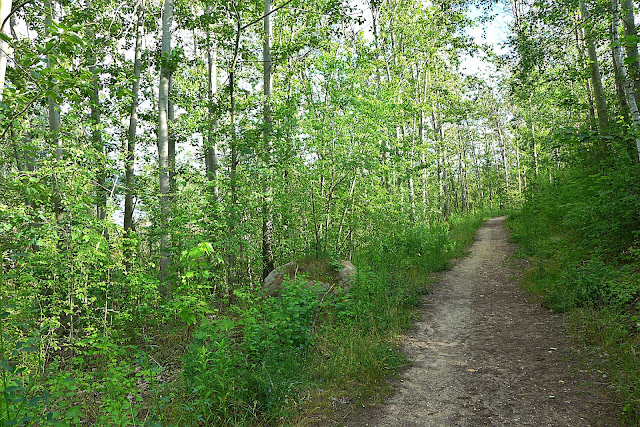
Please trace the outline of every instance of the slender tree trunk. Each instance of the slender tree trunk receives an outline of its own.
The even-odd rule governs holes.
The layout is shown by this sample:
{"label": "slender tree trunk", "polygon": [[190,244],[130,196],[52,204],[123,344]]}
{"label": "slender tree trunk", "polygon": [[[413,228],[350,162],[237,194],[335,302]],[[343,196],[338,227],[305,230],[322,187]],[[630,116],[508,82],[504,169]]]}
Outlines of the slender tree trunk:
{"label": "slender tree trunk", "polygon": [[212,191],[214,199],[217,201],[219,197],[219,189],[217,176],[218,172],[217,143],[216,131],[218,126],[218,121],[215,115],[215,98],[217,91],[217,44],[211,40],[211,32],[208,30],[207,35],[208,91],[209,98],[208,107],[209,118],[207,140],[207,145],[205,149],[205,160],[208,180],[213,183]]}
{"label": "slender tree trunk", "polygon": [[614,73],[614,77],[616,92],[618,100],[618,117],[622,116],[626,122],[628,121],[629,111],[628,103],[627,103],[624,86],[625,83],[616,59],[616,47],[612,46],[612,62]]}
{"label": "slender tree trunk", "polygon": [[622,19],[624,26],[624,34],[627,38],[625,42],[627,59],[628,58],[632,60],[629,64],[628,70],[629,78],[634,83],[633,90],[634,96],[636,100],[636,104],[640,105],[640,66],[637,42],[635,40],[638,34],[635,23],[634,4],[634,0],[622,0]]}
{"label": "slender tree trunk", "polygon": [[[169,93],[171,74],[169,64],[162,64],[160,72],[160,77],[158,101],[159,116],[158,135],[158,160],[160,195],[161,195],[161,210],[163,218],[168,219],[170,210],[169,203],[170,188],[169,167]],[[163,56],[168,58],[171,52],[171,28],[173,17],[173,0],[164,0],[164,4],[162,24],[162,52]],[[171,287],[168,275],[169,260],[168,247],[169,243],[167,234],[162,237],[161,243],[160,266],[161,282],[165,285],[167,296],[171,298]]]}
{"label": "slender tree trunk", "polygon": [[493,207],[493,196],[494,192],[493,185],[493,181],[491,172],[492,168],[491,168],[489,156],[491,152],[491,148],[489,139],[485,140],[483,168],[485,169],[490,203],[491,207]]}
{"label": "slender tree trunk", "polygon": [[138,116],[138,108],[141,70],[142,46],[142,41],[144,34],[144,15],[145,9],[144,0],[138,2],[137,21],[137,25],[133,72],[134,78],[132,90],[132,100],[130,108],[130,116],[128,132],[127,146],[125,156],[125,191],[124,230],[129,238],[133,229],[133,224],[134,206],[133,202],[134,196],[134,178],[136,135]]}
{"label": "slender tree trunk", "polygon": [[167,113],[168,121],[168,170],[170,194],[170,203],[174,199],[176,191],[176,136],[172,126],[175,118],[175,112],[174,103],[172,99],[173,85],[173,76],[169,75],[169,83],[167,103],[168,109]]}
{"label": "slender tree trunk", "polygon": [[[608,110],[606,98],[603,86],[594,38],[591,31],[589,23],[585,29],[585,42],[587,46],[587,50],[589,55],[589,63],[591,75],[591,80],[594,93],[598,123],[599,132],[604,133],[608,130],[609,124]],[[580,7],[583,21],[589,21],[590,17],[584,0],[580,0]]]}
{"label": "slender tree trunk", "polygon": [[639,162],[640,160],[640,114],[633,92],[633,83],[627,73],[625,65],[623,62],[621,49],[619,43],[619,21],[618,0],[613,0],[613,7],[612,32],[615,57],[621,76],[625,83],[624,86],[625,92],[631,115],[636,136],[636,146]]}
{"label": "slender tree trunk", "polygon": [[[55,147],[56,154],[56,158],[61,159],[62,157],[62,148],[59,137],[60,126],[60,117],[59,106],[53,98],[49,95],[48,100],[48,111],[49,127],[52,143]],[[48,36],[50,27],[52,26],[54,12],[54,5],[53,0],[45,0],[45,32]],[[53,67],[52,62],[48,59],[47,66],[49,69]],[[51,54],[47,56],[49,58]]]}
{"label": "slender tree trunk", "polygon": [[[101,88],[100,83],[98,61],[94,51],[95,46],[89,47],[89,56],[90,70],[92,74],[92,89],[90,99],[90,112],[92,127],[91,138],[94,151],[97,158],[96,187],[96,218],[101,221],[106,219],[108,191],[106,187],[106,159],[105,146],[103,142],[101,128],[101,117],[99,93]],[[94,13],[93,1],[87,1],[87,6],[92,16]],[[94,39],[95,35],[93,30],[89,26],[89,38]]]}
{"label": "slender tree trunk", "polygon": [[272,131],[273,123],[271,107],[272,97],[272,73],[271,40],[272,35],[271,24],[271,0],[264,0],[264,29],[263,62],[264,69],[263,78],[264,105],[263,110],[264,130],[263,128],[264,146],[264,157],[263,161],[265,174],[263,181],[262,222],[262,260],[263,266],[262,277],[263,281],[274,268],[273,249],[273,215],[272,208],[273,198],[272,177],[273,173],[272,168]]}
{"label": "slender tree trunk", "polygon": [[238,160],[238,154],[236,128],[235,74],[238,60],[242,27],[241,14],[235,9],[235,16],[237,25],[235,37],[234,52],[233,58],[229,72],[230,115],[231,157],[229,167],[229,189],[230,197],[228,221],[228,236],[229,245],[228,249],[227,284],[226,294],[230,299],[236,280],[236,271],[237,247],[236,243],[238,239],[235,235],[236,224],[237,220],[237,179],[236,175]]}
{"label": "slender tree trunk", "polygon": [[[538,148],[536,132],[535,123],[533,119],[531,119],[530,122],[532,137],[533,158],[534,162],[534,175],[537,180],[539,173],[538,151]],[[530,94],[529,99],[529,109],[532,114],[533,112],[532,97]]]}
{"label": "slender tree trunk", "polygon": [[[584,39],[583,29],[576,25],[575,32],[576,48],[578,52],[579,62],[581,66],[585,66],[584,47],[585,43],[583,43]],[[587,100],[589,107],[589,113],[590,123],[595,123],[596,119],[595,110],[591,86],[589,78],[587,78],[584,80],[586,91]]]}
{"label": "slender tree trunk", "polygon": [[435,133],[438,157],[438,168],[439,190],[439,198],[441,213],[444,219],[448,219],[450,211],[450,198],[448,182],[447,161],[446,151],[444,145],[444,139],[441,125],[435,112],[432,112],[432,126]]}
{"label": "slender tree trunk", "polygon": [[[501,124],[496,111],[496,124],[498,132],[501,154],[504,171],[505,190],[505,194],[508,195],[510,187],[509,182],[509,168],[507,158],[506,146],[505,139],[503,133]],[[537,163],[537,154],[536,157],[536,165]],[[534,146],[535,144],[535,138],[534,140]]]}
{"label": "slender tree trunk", "polygon": [[[52,96],[48,96],[48,118],[51,146],[55,148],[55,156],[57,161],[62,161],[62,146],[60,138],[60,129],[61,125],[60,114],[60,107]],[[53,204],[56,220],[59,230],[64,219],[65,213],[62,204],[62,197],[57,180],[54,176],[53,191]],[[54,13],[55,13],[53,0],[45,0],[45,34],[47,37],[53,22]],[[51,57],[52,53],[47,54],[47,68],[53,68]],[[58,249],[62,249],[63,245],[63,241],[61,237],[58,240]]]}
{"label": "slender tree trunk", "polygon": [[518,190],[520,195],[522,195],[522,172],[520,158],[519,142],[518,141],[516,137],[516,161],[518,172]]}
{"label": "slender tree trunk", "polygon": [[[0,102],[2,99],[2,94],[4,87],[6,73],[7,61],[9,52],[9,45],[5,40],[0,40]],[[11,10],[12,4],[12,0],[0,0],[0,25],[9,14]],[[6,28],[2,28],[1,34],[2,33],[7,35]]]}
{"label": "slender tree trunk", "polygon": [[[415,160],[415,152],[416,136],[418,124],[418,120],[415,115],[413,119],[412,142],[410,156],[411,161],[410,164],[410,173],[408,183],[410,211],[410,221],[415,222],[416,220],[416,213],[415,192],[413,175],[413,171],[416,164]],[[404,137],[406,138],[406,132]]]}

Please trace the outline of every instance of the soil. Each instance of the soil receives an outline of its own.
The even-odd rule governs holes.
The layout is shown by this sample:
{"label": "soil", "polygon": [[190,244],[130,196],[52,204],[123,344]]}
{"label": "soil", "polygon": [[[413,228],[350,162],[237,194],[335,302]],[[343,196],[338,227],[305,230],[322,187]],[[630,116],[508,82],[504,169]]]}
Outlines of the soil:
{"label": "soil", "polygon": [[563,317],[544,308],[518,285],[525,261],[514,262],[512,256],[515,249],[501,218],[490,219],[480,228],[468,257],[456,262],[453,268],[441,274],[431,293],[425,297],[422,319],[403,339],[403,348],[412,364],[398,378],[395,393],[378,407],[362,409],[350,408],[347,416],[335,424],[351,426],[482,426],[493,425],[532,426],[620,426],[619,409],[607,393],[606,379],[579,369]]}

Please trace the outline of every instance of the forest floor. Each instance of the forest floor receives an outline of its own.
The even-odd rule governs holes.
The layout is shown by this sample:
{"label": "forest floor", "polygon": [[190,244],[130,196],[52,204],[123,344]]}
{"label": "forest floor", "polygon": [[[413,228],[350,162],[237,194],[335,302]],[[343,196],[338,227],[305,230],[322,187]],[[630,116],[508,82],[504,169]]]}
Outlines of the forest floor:
{"label": "forest floor", "polygon": [[480,426],[489,425],[538,426],[618,426],[620,410],[608,394],[606,379],[581,365],[569,337],[563,316],[549,312],[518,286],[527,261],[512,259],[516,245],[510,242],[503,218],[495,218],[486,222],[479,230],[468,257],[457,261],[451,269],[440,274],[432,292],[425,297],[421,320],[403,338],[403,348],[411,363],[395,380],[395,392],[382,404],[369,408],[344,408],[343,415],[333,420],[337,425],[358,426]]}

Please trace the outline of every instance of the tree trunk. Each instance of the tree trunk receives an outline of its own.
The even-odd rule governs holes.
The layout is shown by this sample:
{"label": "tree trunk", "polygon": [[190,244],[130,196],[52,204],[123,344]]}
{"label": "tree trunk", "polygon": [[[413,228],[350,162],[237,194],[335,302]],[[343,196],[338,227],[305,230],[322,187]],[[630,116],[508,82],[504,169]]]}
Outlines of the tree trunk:
{"label": "tree trunk", "polygon": [[618,0],[613,0],[612,10],[613,8],[612,30],[613,42],[615,57],[621,76],[625,83],[624,87],[627,98],[636,136],[636,146],[639,162],[640,160],[640,113],[632,90],[633,84],[627,73],[625,65],[623,62],[621,49],[619,43],[619,35],[618,31],[619,25],[619,21]]}
{"label": "tree trunk", "polygon": [[272,202],[273,204],[272,187],[272,131],[273,123],[271,106],[272,96],[272,73],[271,40],[272,35],[271,24],[271,0],[264,0],[264,30],[263,63],[264,70],[263,79],[264,105],[263,112],[264,127],[263,131],[264,143],[264,156],[263,160],[265,175],[263,179],[262,222],[262,260],[263,264],[262,279],[264,280],[275,267],[274,263],[272,245],[273,247],[273,221]]}
{"label": "tree trunk", "polygon": [[207,174],[207,179],[213,184],[212,191],[214,200],[218,201],[219,195],[219,189],[217,181],[218,168],[216,131],[219,123],[215,117],[215,98],[217,91],[217,46],[215,42],[211,40],[211,32],[207,31],[207,51],[208,93],[209,97],[208,108],[209,117],[207,139],[207,145],[205,148],[205,162]]}
{"label": "tree trunk", "polygon": [[[579,62],[581,66],[585,66],[584,49],[584,33],[582,29],[576,26],[575,33],[576,47],[578,54]],[[591,86],[589,78],[585,78],[584,83],[585,83],[587,100],[589,107],[589,113],[590,123],[595,123],[596,119],[594,104]]]}
{"label": "tree trunk", "polygon": [[[158,103],[159,114],[158,129],[158,155],[159,183],[161,199],[161,210],[163,219],[168,219],[169,213],[169,199],[170,189],[169,166],[169,131],[168,127],[169,115],[169,90],[171,75],[171,70],[168,64],[161,64],[159,88]],[[162,51],[163,59],[168,59],[171,52],[171,28],[173,16],[173,0],[164,0],[164,7],[162,23]],[[160,252],[160,265],[161,283],[164,283],[167,295],[170,299],[171,293],[171,287],[168,276],[169,257],[168,252],[168,237],[165,233],[160,242],[161,247]]]}
{"label": "tree trunk", "polygon": [[522,195],[522,175],[520,157],[520,153],[518,140],[519,139],[515,138],[516,148],[516,163],[518,171],[518,187],[519,195]]}
{"label": "tree trunk", "polygon": [[[5,80],[9,46],[7,42],[0,40],[0,101],[2,101],[2,94]],[[11,11],[12,4],[12,0],[0,0],[0,24],[4,21]],[[6,27],[3,27],[0,32],[6,35]]]}
{"label": "tree trunk", "polygon": [[634,96],[636,100],[636,105],[640,104],[640,62],[638,62],[639,55],[637,43],[635,40],[638,34],[635,23],[634,6],[634,0],[622,0],[622,19],[624,26],[624,34],[627,38],[625,42],[627,58],[634,60],[629,65],[628,72],[630,80],[634,83],[633,90]]}
{"label": "tree trunk", "polygon": [[[608,109],[599,66],[596,48],[593,36],[589,25],[587,24],[585,28],[585,41],[589,56],[589,63],[591,75],[591,80],[594,93],[598,123],[599,132],[604,133],[608,130],[609,124]],[[587,22],[590,18],[586,5],[584,0],[580,0],[580,7],[583,21]]]}
{"label": "tree trunk", "polygon": [[618,97],[618,117],[622,116],[626,122],[628,121],[629,111],[628,103],[627,103],[624,86],[624,78],[623,78],[616,59],[616,48],[612,45],[612,62],[614,73],[614,77],[617,99]]}
{"label": "tree trunk", "polygon": [[129,238],[133,229],[133,224],[134,204],[133,206],[134,192],[133,183],[134,177],[136,137],[140,83],[142,50],[142,41],[144,34],[144,0],[138,3],[137,25],[133,73],[134,77],[132,92],[133,96],[130,108],[130,118],[128,132],[127,148],[125,155],[125,193],[124,226],[125,232]]}
{"label": "tree trunk", "polygon": [[[62,147],[60,139],[60,129],[61,125],[60,114],[60,108],[56,101],[50,96],[48,96],[48,118],[51,146],[55,148],[55,156],[57,161],[62,161]],[[53,195],[52,199],[53,203],[54,213],[59,230],[64,219],[65,213],[62,204],[62,195],[57,181],[54,177],[53,190]],[[52,27],[54,12],[55,14],[53,0],[45,0],[45,35],[48,36],[51,25]],[[54,68],[50,59],[52,53],[47,54],[47,68]],[[63,238],[59,235],[57,247],[60,251],[63,246]]]}
{"label": "tree trunk", "polygon": [[235,74],[239,53],[240,43],[240,39],[242,28],[241,16],[237,9],[235,12],[237,25],[235,39],[233,60],[229,71],[230,117],[230,139],[231,157],[229,167],[229,186],[230,198],[228,220],[228,257],[226,293],[230,299],[236,281],[235,272],[235,267],[237,254],[235,230],[237,219],[237,179],[236,175],[238,160],[237,138],[236,131],[236,120],[235,79]]}
{"label": "tree trunk", "polygon": [[[92,74],[92,89],[90,99],[90,114],[92,126],[92,132],[91,137],[93,149],[97,158],[96,187],[96,217],[99,221],[106,220],[108,191],[106,187],[106,160],[107,158],[100,128],[101,122],[100,101],[99,96],[100,86],[98,61],[93,49],[96,47],[95,44],[89,48],[89,56],[90,70]],[[92,16],[94,12],[93,1],[87,1],[87,6]],[[89,29],[89,36],[90,40],[95,38],[94,30]]]}
{"label": "tree trunk", "polygon": [[[530,122],[532,137],[533,158],[534,164],[534,175],[537,180],[539,173],[538,151],[537,144],[537,139],[536,134],[535,123],[533,119],[531,119]],[[529,109],[532,114],[533,112],[532,97],[530,94],[529,99]]]}
{"label": "tree trunk", "polygon": [[[502,161],[504,169],[505,193],[507,196],[509,193],[510,186],[509,183],[509,170],[507,158],[505,138],[504,137],[499,117],[497,115],[498,113],[496,112],[496,119],[495,119],[498,132]],[[537,155],[536,157],[536,166],[537,164]],[[534,143],[535,145],[535,138]],[[536,168],[537,171],[537,165]]]}
{"label": "tree trunk", "polygon": [[[49,128],[51,136],[52,145],[56,147],[56,159],[62,159],[62,149],[59,137],[60,126],[60,117],[59,106],[53,98],[49,95],[48,100],[48,112]],[[49,35],[49,29],[52,25],[54,12],[53,0],[45,0],[45,33]],[[51,61],[47,60],[47,68],[53,68]]]}
{"label": "tree trunk", "polygon": [[173,76],[169,75],[169,84],[167,101],[168,111],[167,117],[168,129],[168,170],[170,194],[170,204],[175,196],[176,188],[176,141],[175,132],[172,127],[175,117],[175,110],[172,98],[173,86]]}

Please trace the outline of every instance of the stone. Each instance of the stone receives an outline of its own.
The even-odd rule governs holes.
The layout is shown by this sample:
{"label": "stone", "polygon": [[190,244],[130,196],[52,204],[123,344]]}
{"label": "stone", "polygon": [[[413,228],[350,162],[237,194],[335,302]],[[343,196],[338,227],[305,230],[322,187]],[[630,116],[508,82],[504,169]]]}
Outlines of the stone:
{"label": "stone", "polygon": [[341,269],[337,270],[334,263],[331,259],[325,258],[318,259],[312,258],[299,261],[293,261],[275,268],[265,279],[263,283],[263,288],[268,296],[277,296],[282,289],[282,284],[285,279],[294,279],[301,276],[305,278],[309,284],[320,284],[325,290],[337,293],[339,289],[351,289],[351,279],[357,272],[356,268],[351,262],[344,260],[339,261]]}

